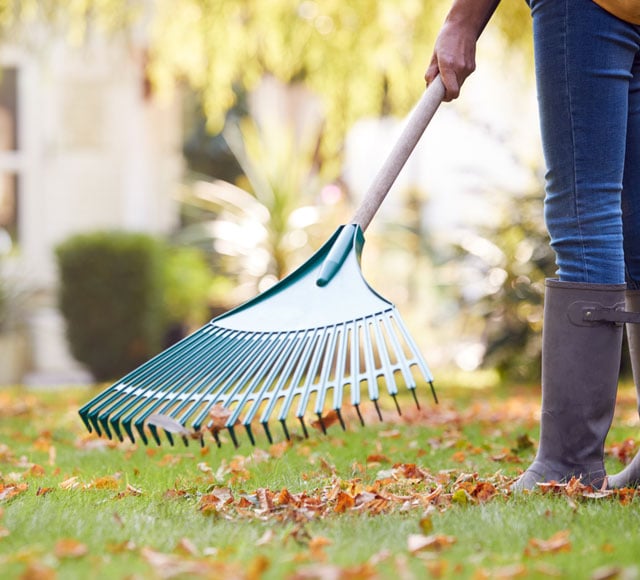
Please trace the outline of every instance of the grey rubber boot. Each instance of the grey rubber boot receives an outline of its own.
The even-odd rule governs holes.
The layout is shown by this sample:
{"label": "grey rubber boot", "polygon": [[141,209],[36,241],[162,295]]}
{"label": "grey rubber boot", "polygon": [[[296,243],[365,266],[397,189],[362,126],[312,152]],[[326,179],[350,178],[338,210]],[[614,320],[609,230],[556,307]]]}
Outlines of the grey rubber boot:
{"label": "grey rubber boot", "polygon": [[606,476],[604,466],[604,445],[614,414],[621,353],[623,325],[605,320],[613,312],[624,311],[625,285],[607,285],[563,282],[550,278],[546,283],[543,331],[542,360],[542,406],[539,448],[534,462],[511,488],[515,491],[535,488],[537,483],[552,481],[562,482],[578,476],[585,485],[601,488]]}
{"label": "grey rubber boot", "polygon": [[[640,324],[634,323],[628,323],[626,327],[632,371],[634,381],[638,396],[639,412],[640,414]],[[608,487],[613,488],[636,487],[640,486],[640,451],[627,466],[619,473],[608,477]],[[626,293],[626,309],[632,312],[640,313],[640,290],[628,290]]]}

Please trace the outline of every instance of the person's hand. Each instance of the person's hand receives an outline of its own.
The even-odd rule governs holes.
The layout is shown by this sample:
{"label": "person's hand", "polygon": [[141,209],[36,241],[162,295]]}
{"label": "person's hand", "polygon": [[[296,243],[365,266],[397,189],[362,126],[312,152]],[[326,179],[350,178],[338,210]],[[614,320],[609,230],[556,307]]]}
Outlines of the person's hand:
{"label": "person's hand", "polygon": [[451,101],[459,96],[461,86],[469,75],[475,70],[476,64],[475,60],[477,37],[477,30],[452,23],[445,23],[440,32],[435,43],[433,55],[425,74],[427,84],[433,81],[439,73],[446,91],[444,101]]}

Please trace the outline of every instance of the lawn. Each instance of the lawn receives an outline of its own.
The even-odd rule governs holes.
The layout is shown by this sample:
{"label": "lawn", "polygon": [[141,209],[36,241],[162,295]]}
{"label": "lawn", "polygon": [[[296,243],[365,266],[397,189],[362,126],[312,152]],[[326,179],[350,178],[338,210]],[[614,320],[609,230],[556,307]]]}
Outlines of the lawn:
{"label": "lawn", "polygon": [[[29,390],[17,388],[0,390],[0,578],[183,578],[266,579],[475,578],[634,578],[640,573],[640,501],[631,490],[607,494],[592,492],[577,483],[566,486],[552,485],[530,494],[510,495],[509,484],[534,456],[537,433],[538,395],[537,388],[464,389],[446,385],[438,390],[442,402],[436,407],[424,392],[420,411],[407,399],[402,401],[403,416],[385,409],[385,422],[379,422],[373,409],[366,411],[367,427],[360,427],[352,418],[345,433],[337,423],[324,435],[318,430],[289,444],[281,437],[272,446],[261,436],[254,448],[244,436],[237,450],[226,436],[220,449],[211,441],[202,449],[198,444],[146,447],[100,439],[85,431],[76,410],[95,393],[86,389]],[[615,422],[607,443],[607,469],[617,470],[635,447],[632,437],[640,437],[634,392],[622,388]]]}

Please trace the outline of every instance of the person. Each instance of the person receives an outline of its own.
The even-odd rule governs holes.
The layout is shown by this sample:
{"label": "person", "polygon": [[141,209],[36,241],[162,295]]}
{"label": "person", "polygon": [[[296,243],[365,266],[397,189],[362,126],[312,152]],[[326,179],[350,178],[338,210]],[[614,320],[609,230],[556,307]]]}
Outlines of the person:
{"label": "person", "polygon": [[[544,218],[556,259],[557,278],[546,280],[542,340],[542,402],[539,445],[535,460],[513,485],[514,490],[534,489],[538,483],[579,478],[592,487],[623,487],[640,483],[640,457],[636,457],[621,473],[606,478],[603,446],[614,416],[624,323],[628,332],[634,377],[640,400],[640,234],[640,0],[529,0],[533,26],[535,70],[544,158],[546,164]],[[445,87],[445,100],[456,99],[465,80],[475,69],[476,41],[499,5],[499,0],[454,0],[437,38],[425,78],[428,84],[439,74]]]}

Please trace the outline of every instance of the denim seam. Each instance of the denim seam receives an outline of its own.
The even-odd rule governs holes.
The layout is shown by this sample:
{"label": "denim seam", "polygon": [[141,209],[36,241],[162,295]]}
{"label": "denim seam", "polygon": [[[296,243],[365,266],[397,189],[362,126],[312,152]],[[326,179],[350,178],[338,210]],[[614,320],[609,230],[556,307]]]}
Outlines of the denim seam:
{"label": "denim seam", "polygon": [[577,228],[580,240],[582,255],[583,272],[585,281],[589,283],[589,272],[586,263],[586,250],[584,244],[584,238],[579,207],[577,170],[576,147],[575,122],[573,114],[573,105],[570,87],[572,86],[570,82],[569,73],[570,69],[568,61],[569,59],[569,31],[568,29],[571,21],[569,17],[569,0],[565,0],[564,6],[565,10],[564,16],[565,20],[564,33],[564,50],[563,54],[567,93],[567,100],[569,109],[569,113],[568,117],[570,121],[573,170],[573,185],[574,210],[576,217]]}

